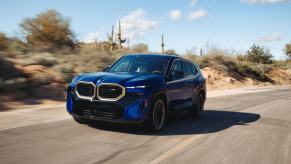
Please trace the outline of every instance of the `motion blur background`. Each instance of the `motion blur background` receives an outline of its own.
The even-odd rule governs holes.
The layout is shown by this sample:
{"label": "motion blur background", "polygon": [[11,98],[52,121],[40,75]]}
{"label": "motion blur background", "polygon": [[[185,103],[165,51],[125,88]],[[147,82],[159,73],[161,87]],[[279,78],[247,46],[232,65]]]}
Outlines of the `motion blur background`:
{"label": "motion blur background", "polygon": [[[67,84],[76,74],[99,71],[125,54],[134,53],[162,53],[161,45],[165,45],[163,53],[182,56],[196,62],[203,70],[209,89],[225,89],[256,85],[260,86],[273,85],[291,84],[291,45],[290,30],[291,4],[289,0],[239,0],[231,1],[209,0],[205,1],[193,0],[185,0],[179,1],[171,0],[166,3],[162,1],[135,1],[131,0],[119,1],[90,1],[46,0],[38,1],[24,0],[1,1],[0,14],[0,110],[12,109],[24,104],[38,104],[48,101],[52,102],[64,100],[65,89]],[[165,42],[160,39],[163,33]]]}

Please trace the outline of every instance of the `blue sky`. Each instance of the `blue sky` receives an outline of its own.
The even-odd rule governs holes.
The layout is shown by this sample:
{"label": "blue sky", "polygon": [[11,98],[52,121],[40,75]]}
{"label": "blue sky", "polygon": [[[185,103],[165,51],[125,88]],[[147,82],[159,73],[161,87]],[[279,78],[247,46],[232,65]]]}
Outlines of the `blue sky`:
{"label": "blue sky", "polygon": [[206,45],[212,45],[222,49],[234,50],[240,52],[244,52],[254,43],[264,46],[270,50],[277,59],[284,59],[285,56],[282,50],[285,44],[291,41],[291,4],[290,0],[166,0],[106,0],[44,0],[12,0],[6,1],[2,0],[0,7],[0,30],[10,36],[16,36],[20,34],[19,24],[23,18],[30,17],[34,17],[35,15],[48,9],[55,9],[66,17],[70,18],[73,31],[76,33],[76,37],[80,40],[89,42],[95,39],[102,40],[106,38],[106,33],[111,31],[111,24],[116,25],[117,21],[121,19],[123,28],[125,32],[125,36],[129,36],[131,43],[147,43],[152,51],[160,51],[160,37],[163,32],[165,36],[166,49],[174,49],[181,53],[194,48],[198,51],[201,47],[205,49]]}

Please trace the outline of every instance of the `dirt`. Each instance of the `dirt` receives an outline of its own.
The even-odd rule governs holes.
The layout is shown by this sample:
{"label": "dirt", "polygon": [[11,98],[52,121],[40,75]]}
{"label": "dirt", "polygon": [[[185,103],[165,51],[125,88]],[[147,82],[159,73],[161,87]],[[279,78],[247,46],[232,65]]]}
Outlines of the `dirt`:
{"label": "dirt", "polygon": [[49,68],[42,65],[31,65],[27,66],[15,65],[16,68],[25,74],[30,77],[33,77],[34,75],[42,73],[52,78],[53,81],[59,83],[57,82],[62,82],[62,79],[58,72],[55,71]]}
{"label": "dirt", "polygon": [[273,69],[269,74],[270,77],[276,84],[281,85],[291,84],[291,69],[284,70],[282,69]]}
{"label": "dirt", "polygon": [[291,84],[291,70],[275,69],[272,70],[268,75],[273,81],[273,83],[267,82],[262,82],[248,77],[244,77],[236,75],[235,77],[230,76],[225,72],[224,72],[210,67],[206,67],[202,69],[202,72],[204,76],[207,80],[207,88],[210,90],[217,90],[228,89],[244,87],[253,86],[260,86],[281,85],[286,85]]}
{"label": "dirt", "polygon": [[56,83],[50,83],[52,84],[44,85],[25,91],[14,90],[10,92],[1,93],[0,98],[0,112],[3,111],[14,109],[26,108],[39,105],[46,104],[55,104],[64,103],[65,99],[65,90],[66,86],[64,84]]}

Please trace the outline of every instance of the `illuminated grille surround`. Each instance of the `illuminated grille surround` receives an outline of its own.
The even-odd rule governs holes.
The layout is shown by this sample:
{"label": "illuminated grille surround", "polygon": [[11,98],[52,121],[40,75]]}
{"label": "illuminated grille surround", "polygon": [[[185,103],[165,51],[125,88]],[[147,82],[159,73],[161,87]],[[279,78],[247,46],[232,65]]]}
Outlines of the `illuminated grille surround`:
{"label": "illuminated grille surround", "polygon": [[[116,101],[120,99],[125,96],[125,87],[122,86],[122,85],[114,83],[102,83],[96,86],[93,82],[79,81],[76,86],[76,93],[79,98],[93,100],[97,95],[97,97],[99,100],[108,101]],[[104,97],[103,97],[99,94],[100,88],[103,86],[108,86],[118,87],[122,90],[121,91],[120,95],[117,96],[112,98]],[[81,85],[79,84],[84,84],[88,85],[89,84],[93,86],[94,91],[92,96],[85,96],[81,94],[80,93],[78,90],[78,85]]]}
{"label": "illuminated grille surround", "polygon": [[[110,101],[116,101],[120,99],[125,96],[125,87],[124,87],[121,85],[114,83],[101,83],[101,84],[97,86],[97,97],[99,100]],[[109,98],[103,97],[100,95],[100,87],[102,87],[103,86],[109,86],[118,87],[122,90],[121,91],[120,95],[117,96],[113,98]]]}
{"label": "illuminated grille surround", "polygon": [[[81,81],[77,83],[76,86],[76,92],[77,96],[83,99],[93,99],[95,97],[96,93],[96,85],[92,82]],[[83,84],[87,85],[91,85],[93,88],[93,94],[91,96],[82,94],[80,89],[78,89],[79,85],[85,85]]]}

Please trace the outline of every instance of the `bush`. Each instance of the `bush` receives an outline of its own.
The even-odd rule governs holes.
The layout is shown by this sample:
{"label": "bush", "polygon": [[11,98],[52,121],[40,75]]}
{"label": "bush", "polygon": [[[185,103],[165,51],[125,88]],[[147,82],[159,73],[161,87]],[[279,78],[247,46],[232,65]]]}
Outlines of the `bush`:
{"label": "bush", "polygon": [[37,85],[46,85],[51,83],[55,81],[54,80],[53,77],[43,72],[39,72],[39,73],[34,74],[31,76],[31,80]]}
{"label": "bush", "polygon": [[272,59],[273,57],[269,50],[264,48],[265,47],[256,46],[255,44],[250,48],[251,49],[247,51],[247,55],[246,56],[247,60],[253,62],[257,63],[268,64],[272,63]]}
{"label": "bush", "polygon": [[10,41],[8,48],[8,52],[12,53],[14,52],[18,52],[27,53],[28,51],[27,45],[23,42],[17,38],[11,38]]}
{"label": "bush", "polygon": [[17,78],[8,79],[4,80],[6,79],[1,79],[0,77],[0,90],[4,90],[19,89],[25,89],[23,88],[27,87],[28,83],[27,79],[26,79],[22,77],[15,77]]}
{"label": "bush", "polygon": [[8,42],[9,40],[4,33],[0,32],[0,51],[6,51],[6,50],[8,47]]}
{"label": "bush", "polygon": [[13,63],[5,58],[0,56],[0,77],[6,80],[7,79],[15,78],[18,77],[22,77],[24,76],[22,72],[17,69],[14,64],[15,63]]}
{"label": "bush", "polygon": [[65,47],[69,47],[74,48],[75,44],[74,43],[74,35],[70,28],[69,20],[65,18],[59,13],[54,10],[49,10],[40,14],[35,18],[28,18],[24,19],[22,23],[20,25],[25,34],[26,38],[27,41],[29,45],[33,46],[33,48],[39,48],[46,50],[54,50],[54,48],[60,49]]}
{"label": "bush", "polygon": [[170,50],[167,50],[163,53],[166,54],[173,55],[177,55],[177,52],[173,49],[168,49]]}
{"label": "bush", "polygon": [[136,44],[138,45],[134,45],[132,48],[133,53],[144,53],[149,51],[148,45],[146,44]]}
{"label": "bush", "polygon": [[291,43],[290,43],[286,44],[286,45],[284,50],[289,60],[290,59],[291,61]]}

